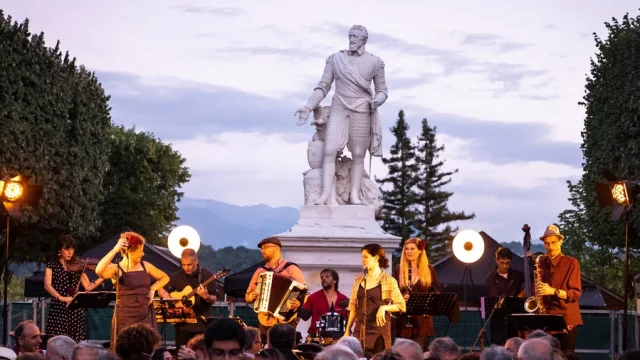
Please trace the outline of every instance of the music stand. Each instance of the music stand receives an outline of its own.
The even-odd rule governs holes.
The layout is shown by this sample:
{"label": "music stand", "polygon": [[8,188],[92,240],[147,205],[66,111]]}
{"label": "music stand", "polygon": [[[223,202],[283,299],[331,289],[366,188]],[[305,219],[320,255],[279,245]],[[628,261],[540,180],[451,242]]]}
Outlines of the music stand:
{"label": "music stand", "polygon": [[73,298],[71,302],[67,305],[67,309],[72,310],[83,308],[103,308],[108,307],[109,303],[116,300],[116,293],[112,291],[100,291],[96,292],[78,292]]}
{"label": "music stand", "polygon": [[[500,308],[508,315],[515,313],[521,313],[524,308],[525,299],[520,297],[505,297],[502,305]],[[482,318],[485,319],[487,318],[487,314],[490,314],[493,309],[500,299],[500,297],[481,297],[481,306]]]}
{"label": "music stand", "polygon": [[508,321],[513,324],[518,331],[522,331],[541,330],[547,332],[553,331],[560,332],[566,331],[567,327],[564,317],[562,315],[550,314],[513,314],[509,316]]}
{"label": "music stand", "polygon": [[415,293],[410,295],[410,296],[406,303],[406,314],[411,316],[428,315],[448,315],[451,321],[450,315],[456,303],[457,294],[453,293]]}
{"label": "music stand", "polygon": [[184,305],[182,301],[178,299],[154,299],[153,302],[154,312],[157,323],[161,323],[165,324],[169,323],[174,324],[197,323],[197,319],[194,310]]}

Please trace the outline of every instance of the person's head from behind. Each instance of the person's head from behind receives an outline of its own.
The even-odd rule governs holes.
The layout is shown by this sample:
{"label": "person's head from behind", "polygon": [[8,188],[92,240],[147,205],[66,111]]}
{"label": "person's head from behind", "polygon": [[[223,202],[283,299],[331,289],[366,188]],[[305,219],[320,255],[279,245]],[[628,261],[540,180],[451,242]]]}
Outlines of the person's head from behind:
{"label": "person's head from behind", "polygon": [[345,346],[339,344],[335,344],[325,349],[319,353],[315,356],[315,360],[358,360],[359,358],[351,349]]}
{"label": "person's head from behind", "polygon": [[107,351],[103,346],[86,341],[82,341],[76,345],[73,351],[72,356],[72,360],[88,360],[99,359],[105,357],[107,353]]}
{"label": "person's head from behind", "polygon": [[51,338],[47,341],[46,350],[46,356],[48,360],[71,360],[76,344],[74,340],[67,336],[62,335],[58,335]]}
{"label": "person's head from behind", "polygon": [[286,360],[285,356],[278,350],[274,348],[266,348],[262,350],[255,356],[255,360]]}
{"label": "person's head from behind", "polygon": [[33,352],[37,352],[39,349],[42,342],[40,330],[34,322],[30,320],[26,320],[18,324],[14,331],[14,336],[18,345],[18,349],[20,353]]}
{"label": "person's head from behind", "polygon": [[363,350],[359,340],[356,338],[352,336],[344,336],[346,337],[342,337],[338,340],[336,344],[344,346],[351,350],[358,358],[363,358],[364,356]]}
{"label": "person's head from behind", "polygon": [[209,325],[205,331],[205,346],[209,355],[211,360],[226,359],[240,359],[243,353],[243,349],[245,344],[245,332],[243,328],[235,319],[229,318],[220,318]]}
{"label": "person's head from behind", "polygon": [[395,343],[391,348],[402,355],[403,359],[408,360],[421,360],[423,357],[423,351],[420,345],[416,342],[412,340],[408,339],[400,338],[396,338]]}
{"label": "person's head from behind", "polygon": [[13,350],[3,346],[0,346],[0,360],[15,360],[17,356],[15,352]]}
{"label": "person's head from behind", "polygon": [[428,348],[429,350],[430,357],[435,358],[442,360],[453,360],[460,356],[460,350],[457,344],[449,337],[441,337],[433,340]]}
{"label": "person's head from behind", "polygon": [[517,354],[520,347],[524,340],[522,338],[518,337],[515,337],[508,339],[505,343],[504,347],[510,352],[514,359],[517,358]]}
{"label": "person's head from behind", "polygon": [[116,354],[123,360],[148,360],[152,355],[155,349],[159,346],[161,339],[159,334],[156,330],[145,324],[135,324],[125,328],[117,338],[116,347]]}
{"label": "person's head from behind", "polygon": [[277,324],[269,329],[267,333],[267,341],[270,346],[277,349],[281,351],[288,350],[292,350],[294,346],[295,334],[295,329],[291,325],[287,324]]}
{"label": "person's head from behind", "polygon": [[256,354],[260,351],[262,346],[260,334],[258,329],[254,327],[246,327],[245,330],[245,341],[243,351],[250,354]]}
{"label": "person's head from behind", "polygon": [[534,338],[525,340],[519,349],[518,354],[518,358],[524,360],[551,360],[553,355],[553,349],[549,342],[544,339],[540,338]]}
{"label": "person's head from behind", "polygon": [[384,352],[376,354],[372,359],[373,360],[404,360],[404,359],[401,354],[397,352],[392,349],[388,349],[384,351]]}
{"label": "person's head from behind", "polygon": [[482,360],[512,360],[516,358],[504,347],[494,345],[489,348],[484,350],[479,357]]}

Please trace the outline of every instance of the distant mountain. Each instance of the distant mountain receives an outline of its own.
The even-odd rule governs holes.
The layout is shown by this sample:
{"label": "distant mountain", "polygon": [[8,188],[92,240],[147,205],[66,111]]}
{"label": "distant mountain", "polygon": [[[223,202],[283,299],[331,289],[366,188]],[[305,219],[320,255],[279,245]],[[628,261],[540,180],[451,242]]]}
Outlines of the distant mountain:
{"label": "distant mountain", "polygon": [[266,237],[289,230],[298,221],[299,210],[291,207],[280,207],[274,208],[263,204],[250,206],[237,206],[213,200],[185,198],[178,204],[178,225],[190,225],[198,231],[202,242],[218,249],[228,246],[236,247],[242,245],[253,249],[260,240]]}

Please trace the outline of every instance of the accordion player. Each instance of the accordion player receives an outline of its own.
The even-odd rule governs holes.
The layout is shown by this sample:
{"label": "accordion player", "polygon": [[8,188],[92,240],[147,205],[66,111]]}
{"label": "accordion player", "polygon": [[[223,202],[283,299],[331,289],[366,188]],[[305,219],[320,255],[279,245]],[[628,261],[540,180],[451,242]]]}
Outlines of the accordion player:
{"label": "accordion player", "polygon": [[254,302],[254,310],[258,315],[258,319],[261,324],[268,327],[281,323],[288,323],[296,319],[299,308],[295,310],[289,309],[288,305],[288,301],[294,299],[298,300],[302,305],[309,290],[305,285],[287,277],[271,272],[264,272],[258,275],[258,281],[256,290],[258,295]]}

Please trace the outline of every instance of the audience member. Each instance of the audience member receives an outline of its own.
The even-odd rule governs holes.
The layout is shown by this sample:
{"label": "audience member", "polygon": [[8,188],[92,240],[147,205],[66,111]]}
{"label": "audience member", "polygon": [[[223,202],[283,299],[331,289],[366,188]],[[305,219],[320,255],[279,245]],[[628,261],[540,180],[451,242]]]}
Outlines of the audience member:
{"label": "audience member", "polygon": [[295,338],[295,329],[291,325],[287,324],[277,324],[270,328],[267,333],[267,342],[269,346],[278,350],[284,355],[285,359],[290,360],[296,360],[300,359],[293,353],[294,342]]}
{"label": "audience member", "polygon": [[358,360],[359,358],[351,349],[343,345],[335,344],[325,349],[316,355],[315,360]]}
{"label": "audience member", "polygon": [[518,352],[518,358],[522,360],[552,360],[553,354],[553,349],[549,342],[544,339],[540,338],[532,338],[524,341],[520,348]]}
{"label": "audience member", "polygon": [[372,360],[403,360],[403,359],[402,355],[392,349],[388,349],[384,351],[373,356]]}
{"label": "audience member", "polygon": [[151,360],[172,360],[172,356],[169,350],[164,348],[159,348],[154,351]]}
{"label": "audience member", "polygon": [[356,338],[352,336],[347,336],[339,339],[336,343],[337,345],[341,345],[346,347],[352,351],[358,358],[358,359],[362,359],[365,358],[365,354],[363,352],[362,347],[359,340]]}
{"label": "audience member", "polygon": [[254,358],[255,355],[259,353],[262,347],[262,344],[260,336],[259,329],[254,327],[245,327],[245,341],[243,351],[246,357],[250,358]]}
{"label": "audience member", "polygon": [[241,359],[245,342],[245,330],[234,318],[219,318],[207,327],[204,334],[205,346],[211,360],[226,359]]}
{"label": "audience member", "polygon": [[460,355],[460,350],[457,344],[449,337],[441,337],[433,340],[429,346],[429,357],[438,359],[443,360],[453,360],[457,359]]}
{"label": "audience member", "polygon": [[480,355],[480,360],[512,360],[515,358],[505,347],[501,346],[494,346],[487,348]]}
{"label": "audience member", "polygon": [[15,360],[17,356],[15,352],[13,350],[3,346],[0,346],[0,360]]}
{"label": "audience member", "polygon": [[394,345],[393,344],[392,349],[402,355],[404,360],[423,360],[423,350],[421,346],[416,342],[410,339],[400,338],[396,338]]}
{"label": "audience member", "polygon": [[130,325],[123,329],[116,341],[116,354],[123,360],[149,360],[154,351],[160,345],[161,337],[157,331],[144,323]]}
{"label": "audience member", "polygon": [[274,348],[265,348],[258,353],[255,358],[258,360],[286,360],[283,354],[278,350]]}
{"label": "audience member", "polygon": [[46,356],[48,360],[71,360],[76,343],[73,339],[67,336],[63,335],[59,335],[51,338],[47,341],[46,350]]}
{"label": "audience member", "polygon": [[94,344],[88,341],[82,341],[76,345],[73,351],[72,356],[72,360],[86,360],[103,359],[108,356],[108,351],[104,347],[100,345]]}
{"label": "audience member", "polygon": [[505,348],[511,353],[514,359],[517,358],[518,351],[520,347],[524,340],[521,338],[517,337],[513,337],[509,339],[508,339],[505,344]]}
{"label": "audience member", "polygon": [[32,320],[26,320],[18,324],[14,331],[14,337],[16,340],[16,344],[14,351],[18,356],[24,353],[32,353],[37,352],[42,353],[40,346],[42,342],[40,330]]}

